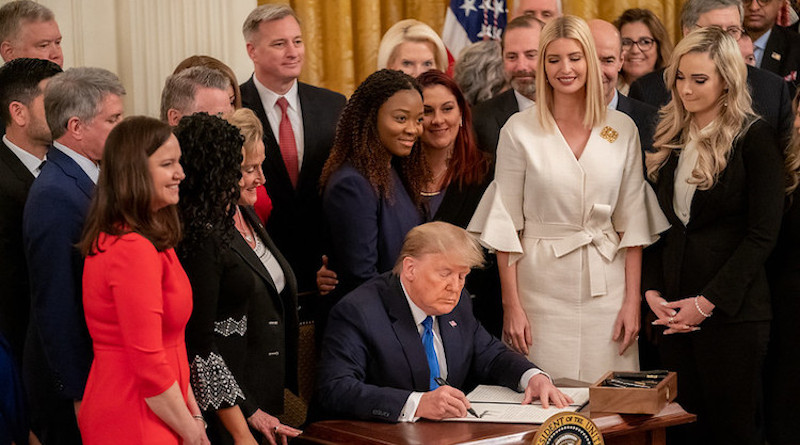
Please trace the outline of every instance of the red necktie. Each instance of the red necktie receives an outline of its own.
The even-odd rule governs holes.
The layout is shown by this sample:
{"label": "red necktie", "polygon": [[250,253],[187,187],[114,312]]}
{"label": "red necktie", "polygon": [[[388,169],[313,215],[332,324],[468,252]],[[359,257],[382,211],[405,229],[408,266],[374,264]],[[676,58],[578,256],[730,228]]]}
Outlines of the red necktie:
{"label": "red necktie", "polygon": [[287,112],[288,102],[285,97],[280,97],[277,101],[278,106],[281,108],[282,114],[279,126],[279,141],[280,151],[293,187],[296,187],[298,174],[298,157],[296,144],[293,129]]}

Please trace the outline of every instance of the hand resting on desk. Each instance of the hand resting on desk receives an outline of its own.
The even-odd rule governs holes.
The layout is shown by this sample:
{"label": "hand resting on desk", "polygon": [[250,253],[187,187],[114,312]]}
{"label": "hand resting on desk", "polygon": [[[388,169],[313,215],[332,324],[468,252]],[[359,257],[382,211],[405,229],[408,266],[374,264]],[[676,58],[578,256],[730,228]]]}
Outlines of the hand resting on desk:
{"label": "hand resting on desk", "polygon": [[566,395],[557,389],[546,375],[541,373],[531,377],[525,390],[525,397],[522,403],[524,405],[529,404],[537,398],[539,398],[543,408],[547,409],[551,402],[559,408],[563,408],[573,402],[572,398]]}

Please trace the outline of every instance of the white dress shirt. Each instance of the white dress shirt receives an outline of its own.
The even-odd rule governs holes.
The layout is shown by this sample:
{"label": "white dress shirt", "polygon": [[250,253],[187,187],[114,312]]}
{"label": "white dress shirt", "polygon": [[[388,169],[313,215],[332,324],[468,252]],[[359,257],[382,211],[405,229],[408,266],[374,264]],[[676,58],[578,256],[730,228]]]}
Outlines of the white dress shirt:
{"label": "white dress shirt", "polygon": [[66,155],[75,161],[91,180],[95,184],[97,184],[99,177],[99,166],[89,159],[58,142],[54,141],[53,143],[54,147],[58,149]]}
{"label": "white dress shirt", "polygon": [[528,109],[532,107],[536,102],[524,96],[515,90],[514,89],[514,93],[519,109],[519,111],[523,111]]}
{"label": "white dress shirt", "polygon": [[304,137],[302,113],[298,92],[298,84],[296,80],[290,89],[284,95],[280,95],[274,92],[259,82],[254,74],[253,79],[271,128],[276,140],[279,141],[279,128],[282,117],[282,112],[280,106],[276,103],[280,97],[285,97],[288,103],[287,112],[294,133],[297,150],[298,164],[298,173],[302,168],[304,149]]}
{"label": "white dress shirt", "polygon": [[44,159],[40,159],[34,155],[18,146],[9,140],[6,135],[3,135],[2,141],[9,147],[12,152],[36,178],[40,174],[43,161],[46,161],[46,155]]}
{"label": "white dress shirt", "polygon": [[[437,316],[432,316],[433,320],[432,330],[434,348],[439,366],[441,378],[446,380],[447,376],[447,366],[445,353],[438,325]],[[398,420],[400,422],[416,422],[421,417],[415,416],[421,398],[424,392],[415,392],[410,394],[400,413]],[[411,300],[401,280],[401,287],[411,310],[413,318],[420,336],[420,342],[424,331],[424,327],[422,323],[428,315]],[[522,375],[519,382],[518,391],[524,391],[530,379],[543,371],[536,368],[531,368]]]}

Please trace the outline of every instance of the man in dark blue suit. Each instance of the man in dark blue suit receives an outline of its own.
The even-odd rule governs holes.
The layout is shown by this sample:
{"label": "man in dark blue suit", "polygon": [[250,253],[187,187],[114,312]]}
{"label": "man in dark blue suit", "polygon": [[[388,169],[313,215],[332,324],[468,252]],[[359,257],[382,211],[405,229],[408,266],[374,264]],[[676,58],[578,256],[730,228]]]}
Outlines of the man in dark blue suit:
{"label": "man in dark blue suit", "polygon": [[44,104],[48,124],[54,140],[44,168],[31,187],[23,214],[23,243],[28,264],[31,289],[31,315],[24,352],[23,377],[30,404],[32,429],[44,445],[81,443],[76,418],[92,359],[91,342],[83,315],[81,284],[83,260],[75,246],[80,239],[85,218],[99,173],[99,165],[108,133],[122,118],[124,89],[115,75],[100,68],[73,68],[52,78],[45,89]]}
{"label": "man in dark blue suit", "polygon": [[754,46],[754,54],[757,67],[775,73],[789,83],[793,91],[800,80],[798,76],[800,69],[800,35],[794,30],[776,25],[779,12],[784,3],[777,0],[744,0],[744,27],[752,38]]}
{"label": "man in dark blue suit", "polygon": [[[553,386],[550,378],[520,354],[511,350],[483,328],[473,315],[468,294],[463,290],[464,280],[471,268],[483,263],[483,253],[477,242],[462,229],[444,222],[434,222],[418,226],[408,233],[394,270],[370,280],[346,296],[332,309],[323,344],[318,376],[316,403],[311,405],[321,418],[353,418],[394,422],[414,421],[419,418],[438,419],[466,416],[470,404],[461,390],[472,384],[489,382],[525,392],[524,404],[539,397],[546,408],[550,402],[561,408],[572,401]],[[451,386],[438,386],[435,377],[445,378]]]}
{"label": "man in dark blue suit", "polygon": [[266,180],[265,187],[272,202],[273,209],[266,223],[268,232],[290,264],[297,278],[301,306],[306,295],[316,292],[315,272],[320,268],[324,245],[319,180],[323,166],[330,152],[338,119],[346,101],[344,95],[300,82],[298,78],[302,70],[305,56],[302,32],[299,21],[291,7],[279,4],[264,4],[252,11],[245,21],[243,31],[248,53],[254,65],[254,72],[250,79],[241,85],[242,105],[254,111],[263,124],[266,158],[262,166]]}
{"label": "man in dark blue suit", "polygon": [[603,78],[604,97],[609,109],[615,109],[628,115],[635,123],[638,129],[642,148],[645,151],[652,151],[653,136],[657,120],[657,108],[634,99],[629,98],[619,92],[616,88],[619,74],[623,61],[621,38],[617,28],[610,23],[599,19],[595,19],[588,22],[594,40]]}
{"label": "man in dark blue suit", "polygon": [[28,276],[22,241],[22,216],[29,189],[34,179],[40,172],[51,142],[51,135],[46,122],[43,104],[44,88],[50,78],[62,71],[58,65],[46,60],[27,58],[11,60],[0,68],[0,114],[5,132],[0,150],[0,290],[0,331],[9,342],[17,366],[21,365],[23,347],[28,323],[30,304]]}
{"label": "man in dark blue suit", "polygon": [[[792,98],[786,83],[775,74],[747,65],[748,76],[747,82],[751,92],[753,108],[765,121],[775,128],[783,141],[788,142],[792,127],[793,115],[791,104]],[[687,0],[683,5],[681,12],[682,31],[684,36],[698,27],[717,26],[726,30],[737,39],[741,37],[742,27],[743,8],[740,0]],[[663,69],[643,76],[632,84],[629,93],[630,97],[660,108],[671,99],[669,91],[664,82]]]}

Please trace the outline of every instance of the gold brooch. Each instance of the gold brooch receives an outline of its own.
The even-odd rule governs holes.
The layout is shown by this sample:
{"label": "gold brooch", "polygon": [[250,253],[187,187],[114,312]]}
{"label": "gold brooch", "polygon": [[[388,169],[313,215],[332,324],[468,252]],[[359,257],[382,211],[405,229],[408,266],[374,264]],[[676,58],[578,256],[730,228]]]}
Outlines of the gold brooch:
{"label": "gold brooch", "polygon": [[619,135],[617,131],[612,128],[608,126],[605,126],[600,133],[600,136],[604,139],[611,143],[615,142]]}

